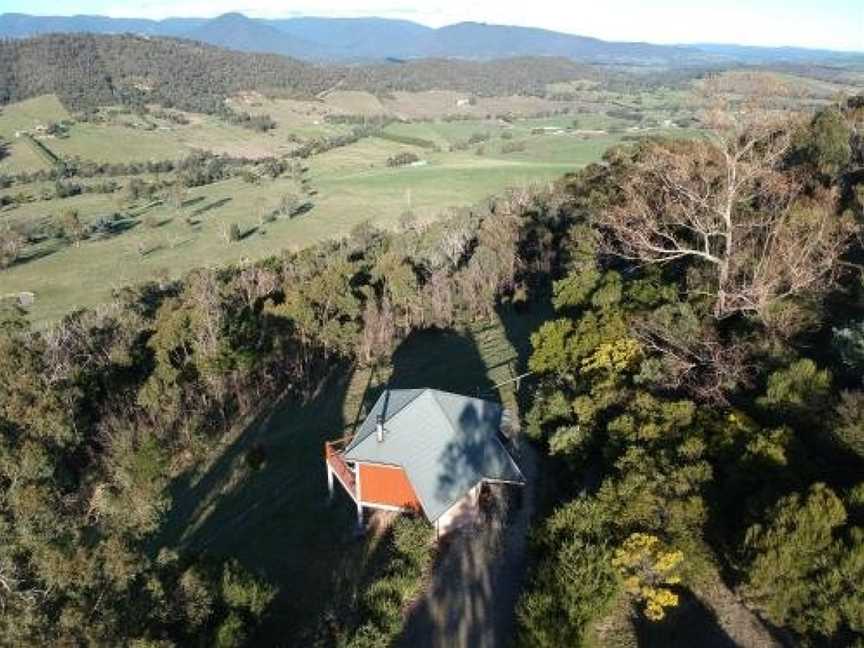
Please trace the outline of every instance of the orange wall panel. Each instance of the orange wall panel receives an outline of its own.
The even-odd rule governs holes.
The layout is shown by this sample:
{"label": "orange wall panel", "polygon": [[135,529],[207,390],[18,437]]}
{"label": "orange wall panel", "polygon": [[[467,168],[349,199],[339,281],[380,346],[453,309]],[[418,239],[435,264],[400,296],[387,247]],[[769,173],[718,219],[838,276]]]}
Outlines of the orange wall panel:
{"label": "orange wall panel", "polygon": [[361,500],[368,503],[420,509],[420,503],[406,474],[402,468],[360,463],[359,467]]}

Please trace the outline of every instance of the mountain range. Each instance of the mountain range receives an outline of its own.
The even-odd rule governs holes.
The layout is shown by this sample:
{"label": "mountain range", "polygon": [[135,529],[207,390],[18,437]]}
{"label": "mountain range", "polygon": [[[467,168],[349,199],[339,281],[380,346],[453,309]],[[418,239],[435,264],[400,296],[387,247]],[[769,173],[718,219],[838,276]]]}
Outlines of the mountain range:
{"label": "mountain range", "polygon": [[159,20],[97,16],[41,16],[7,13],[0,15],[0,37],[19,38],[54,32],[120,33],[187,38],[246,52],[273,53],[307,60],[334,61],[435,58],[458,58],[484,60],[525,56],[557,56],[580,62],[633,65],[700,65],[742,63],[864,63],[864,53],[850,53],[798,48],[777,48],[706,44],[686,45],[656,45],[647,43],[615,42],[535,28],[465,22],[434,29],[414,22],[380,18],[319,18],[255,19],[236,12],[213,18],[170,18]]}

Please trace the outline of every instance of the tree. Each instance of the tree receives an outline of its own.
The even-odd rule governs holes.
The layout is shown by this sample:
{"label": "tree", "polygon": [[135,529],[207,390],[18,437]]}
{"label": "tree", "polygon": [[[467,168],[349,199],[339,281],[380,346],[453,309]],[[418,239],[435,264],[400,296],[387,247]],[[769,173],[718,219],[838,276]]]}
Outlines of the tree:
{"label": "tree", "polygon": [[801,147],[803,153],[816,167],[822,174],[835,174],[842,170],[851,160],[851,153],[850,141],[851,131],[840,111],[832,108],[821,111],[814,116],[809,126],[805,131]]}
{"label": "tree", "polygon": [[609,520],[596,501],[585,498],[580,498],[566,504],[552,514],[535,532],[535,549],[543,560],[518,604],[517,612],[521,645],[542,648],[584,645],[590,623],[607,612],[620,592],[619,579],[612,564],[612,551],[609,547]]}
{"label": "tree", "polygon": [[23,236],[14,229],[8,226],[0,230],[0,269],[6,268],[15,263],[24,247],[26,241]]}
{"label": "tree", "polygon": [[704,120],[711,130],[708,139],[687,142],[653,140],[641,143],[632,153],[619,153],[610,159],[619,193],[600,214],[600,224],[608,231],[608,249],[618,256],[641,263],[660,264],[682,261],[693,262],[707,274],[707,285],[695,287],[711,296],[715,318],[724,318],[736,313],[755,313],[767,320],[778,301],[809,291],[821,291],[832,285],[837,275],[838,263],[856,227],[850,217],[837,217],[838,196],[832,190],[817,190],[813,196],[805,195],[799,177],[783,168],[792,143],[792,125],[760,110],[743,120],[739,112],[728,109],[711,111]]}
{"label": "tree", "polygon": [[221,231],[221,236],[224,242],[227,244],[238,242],[242,239],[242,233],[237,223],[223,223]]}
{"label": "tree", "polygon": [[777,416],[781,416],[794,422],[802,422],[816,423],[829,407],[828,398],[831,387],[831,374],[826,370],[820,370],[811,359],[802,359],[793,363],[786,368],[775,371],[769,376],[765,394],[757,399],[759,405]]}
{"label": "tree", "polygon": [[815,484],[804,494],[794,494],[781,499],[769,514],[767,523],[752,526],[747,532],[743,549],[747,562],[745,591],[749,599],[760,607],[772,622],[790,626],[801,633],[829,639],[842,624],[859,633],[864,631],[864,593],[859,586],[864,574],[864,533],[861,529],[847,527],[847,512],[841,499],[826,484]]}
{"label": "tree", "polygon": [[171,206],[178,210],[182,208],[186,199],[187,191],[186,187],[179,175],[172,184],[168,195]]}
{"label": "tree", "polygon": [[836,421],[833,426],[832,432],[835,439],[844,447],[855,453],[864,461],[864,391],[843,391],[840,396],[840,400],[836,407]]}
{"label": "tree", "polygon": [[61,226],[65,237],[73,242],[75,247],[79,247],[82,240],[86,239],[87,235],[87,227],[81,221],[77,210],[71,209],[65,209],[61,215]]}
{"label": "tree", "polygon": [[624,580],[624,589],[645,604],[644,613],[651,621],[661,621],[665,616],[666,608],[678,605],[678,596],[670,590],[668,586],[680,583],[681,577],[676,573],[683,558],[683,552],[666,550],[656,536],[643,533],[634,533],[615,551],[612,563],[618,570]]}
{"label": "tree", "polygon": [[283,216],[292,217],[297,213],[300,205],[300,201],[296,194],[290,192],[283,195],[280,199],[278,209]]}

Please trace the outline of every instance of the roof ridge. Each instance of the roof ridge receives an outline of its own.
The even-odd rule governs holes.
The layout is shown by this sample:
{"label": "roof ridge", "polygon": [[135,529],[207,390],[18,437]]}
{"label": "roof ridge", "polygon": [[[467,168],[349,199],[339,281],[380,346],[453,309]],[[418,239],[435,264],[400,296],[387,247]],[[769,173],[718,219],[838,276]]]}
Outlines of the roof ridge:
{"label": "roof ridge", "polygon": [[[388,389],[390,388],[384,390],[379,398],[383,398],[389,391],[390,393],[397,392],[407,392],[411,391],[416,392],[412,397],[401,405],[389,418],[391,419],[400,413],[426,391],[426,388],[393,389]],[[385,423],[387,419],[385,413]]]}
{"label": "roof ridge", "polygon": [[457,433],[458,431],[454,423],[449,414],[436,395],[439,393],[446,393],[439,390],[431,389],[431,388],[427,390],[430,391],[436,406],[444,417],[450,427],[452,433]]}
{"label": "roof ridge", "polygon": [[385,419],[385,433],[386,431],[386,425],[387,421],[391,421],[396,418],[406,410],[408,406],[413,403],[427,392],[431,392],[432,390],[428,388],[418,388],[418,393],[395,412],[389,419]]}
{"label": "roof ridge", "polygon": [[[361,422],[355,429],[354,436],[346,448],[346,451],[352,449],[374,433],[375,429],[372,425],[361,437],[361,433],[378,405],[389,393],[398,392],[416,392],[413,396],[400,406],[390,417],[390,420],[397,415],[418,398],[426,390],[422,388],[398,389],[393,389],[385,388],[373,404],[369,411]],[[382,413],[384,406],[382,403]]]}

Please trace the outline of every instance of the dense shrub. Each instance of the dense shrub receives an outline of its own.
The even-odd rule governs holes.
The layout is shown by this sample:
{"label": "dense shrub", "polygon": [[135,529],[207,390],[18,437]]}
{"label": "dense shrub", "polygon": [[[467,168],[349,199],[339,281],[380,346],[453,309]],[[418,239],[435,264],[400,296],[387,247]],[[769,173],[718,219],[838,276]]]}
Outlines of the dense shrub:
{"label": "dense shrub", "polygon": [[411,152],[402,152],[388,158],[386,163],[388,167],[397,167],[410,165],[420,161],[420,157]]}

